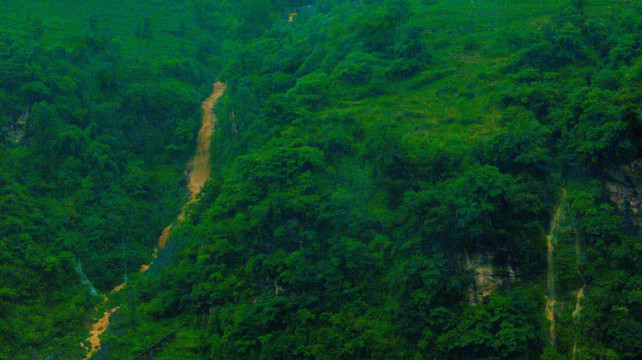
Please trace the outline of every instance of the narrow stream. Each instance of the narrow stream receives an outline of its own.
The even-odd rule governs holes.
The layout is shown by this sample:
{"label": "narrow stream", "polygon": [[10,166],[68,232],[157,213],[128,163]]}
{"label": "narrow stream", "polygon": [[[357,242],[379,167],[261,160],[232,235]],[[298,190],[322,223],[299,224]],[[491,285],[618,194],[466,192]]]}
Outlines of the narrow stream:
{"label": "narrow stream", "polygon": [[562,189],[563,193],[562,197],[559,202],[552,220],[550,226],[549,234],[547,236],[547,293],[545,297],[546,304],[545,307],[545,315],[550,324],[549,327],[549,342],[551,347],[555,348],[555,317],[556,295],[555,286],[554,263],[554,250],[557,243],[556,233],[560,224],[566,202],[567,193],[565,189]]}
{"label": "narrow stream", "polygon": [[[196,151],[193,159],[187,164],[186,173],[189,179],[188,188],[190,192],[190,199],[187,204],[194,202],[202,187],[208,178],[211,170],[210,160],[210,146],[212,131],[216,122],[216,117],[213,112],[213,108],[217,101],[224,93],[226,86],[223,82],[217,82],[213,84],[213,92],[202,104],[203,113],[202,124],[198,134]],[[105,312],[97,322],[92,325],[90,332],[91,336],[87,339],[91,345],[85,359],[89,359],[101,348],[100,339],[100,335],[106,331],[109,325],[110,318],[121,306],[116,306]],[[163,231],[158,240],[158,248],[155,249],[152,258],[155,259],[159,248],[163,249],[167,243],[172,225],[168,225]],[[121,291],[126,285],[126,281],[113,289],[109,294]],[[176,220],[181,220],[186,217],[184,207]],[[151,264],[145,264],[140,267],[140,272],[145,272]],[[107,296],[104,301],[108,301]]]}
{"label": "narrow stream", "polygon": [[579,351],[577,343],[578,343],[578,336],[580,317],[582,309],[581,301],[585,297],[586,281],[582,273],[581,268],[581,254],[580,237],[577,228],[573,221],[573,230],[575,237],[576,267],[577,274],[582,281],[582,285],[578,291],[576,295],[576,302],[574,310],[572,314],[572,318],[575,326],[575,333],[573,342],[572,353],[572,360],[576,359],[577,354]]}

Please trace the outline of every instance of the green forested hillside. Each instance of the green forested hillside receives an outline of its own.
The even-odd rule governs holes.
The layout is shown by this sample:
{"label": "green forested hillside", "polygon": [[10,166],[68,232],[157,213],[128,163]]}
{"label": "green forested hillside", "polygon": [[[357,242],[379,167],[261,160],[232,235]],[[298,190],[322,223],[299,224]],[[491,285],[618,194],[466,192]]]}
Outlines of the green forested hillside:
{"label": "green forested hillside", "polygon": [[[642,249],[639,208],[642,125],[642,4],[636,1],[358,0],[253,0],[119,1],[115,3],[27,1],[7,1],[0,20],[0,359],[79,359],[85,356],[91,320],[119,304],[96,359],[634,359],[642,357]],[[149,272],[140,274],[137,268],[150,260],[156,237],[173,221],[187,197],[183,169],[194,147],[201,103],[215,79],[228,84],[215,109],[218,119],[211,145],[212,172],[197,201],[187,206],[187,217],[173,224],[169,243]],[[106,294],[128,274],[127,292],[112,293],[106,303],[83,283],[79,265],[99,292]]]}
{"label": "green forested hillside", "polygon": [[[55,354],[61,358],[81,358],[86,351],[77,346],[88,336],[88,327],[95,307],[103,298],[91,295],[78,270],[83,271],[99,292],[106,293],[123,279],[125,273],[137,270],[151,255],[151,248],[164,225],[174,217],[185,194],[181,187],[183,165],[190,153],[199,118],[199,92],[203,68],[190,59],[168,53],[162,58],[125,50],[118,36],[101,30],[104,22],[117,22],[118,17],[104,19],[97,8],[85,9],[90,16],[76,18],[77,5],[60,12],[62,4],[8,1],[0,34],[0,189],[0,280],[1,288],[0,359],[41,358]],[[30,11],[26,19],[22,13],[32,7],[43,11]]]}

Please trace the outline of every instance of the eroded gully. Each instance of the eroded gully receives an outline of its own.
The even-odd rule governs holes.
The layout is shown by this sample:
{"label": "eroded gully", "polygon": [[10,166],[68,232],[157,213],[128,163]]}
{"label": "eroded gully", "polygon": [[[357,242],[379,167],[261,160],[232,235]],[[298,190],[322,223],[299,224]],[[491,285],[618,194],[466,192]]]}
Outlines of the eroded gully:
{"label": "eroded gully", "polygon": [[[187,204],[194,202],[202,187],[208,178],[211,170],[210,159],[210,147],[212,131],[216,122],[216,117],[213,112],[213,108],[217,101],[223,94],[226,87],[224,83],[216,82],[214,85],[212,94],[202,102],[202,106],[203,112],[202,125],[199,131],[197,141],[197,145],[194,157],[186,166],[186,171],[189,181],[187,186],[190,193],[190,199]],[[107,330],[111,316],[121,307],[115,306],[104,312],[103,316],[94,323],[91,328],[88,340],[91,346],[88,351],[85,359],[90,359],[101,347],[100,340],[100,336]],[[171,230],[172,225],[168,225],[163,231],[158,240],[158,244],[154,251],[152,258],[155,259],[158,249],[162,249],[166,246]],[[114,288],[109,294],[112,294],[121,290],[127,285],[123,283]],[[176,220],[181,220],[185,218],[185,205]],[[140,272],[145,272],[152,263],[141,265]],[[104,301],[108,301],[107,296]]]}

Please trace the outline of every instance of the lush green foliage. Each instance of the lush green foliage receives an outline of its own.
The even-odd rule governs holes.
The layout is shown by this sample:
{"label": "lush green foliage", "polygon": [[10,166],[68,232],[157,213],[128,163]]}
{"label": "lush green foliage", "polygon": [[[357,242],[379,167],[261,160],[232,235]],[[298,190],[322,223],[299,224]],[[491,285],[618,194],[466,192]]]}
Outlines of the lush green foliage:
{"label": "lush green foliage", "polygon": [[[129,359],[154,353],[156,359],[369,359],[634,359],[642,356],[642,313],[639,218],[626,203],[638,188],[642,132],[642,6],[635,2],[550,0],[534,2],[408,0],[226,1],[139,2],[143,15],[133,19],[124,0],[110,14],[97,4],[82,24],[69,20],[68,28],[86,32],[84,39],[49,30],[56,22],[42,15],[2,34],[0,61],[1,198],[0,345],[6,358],[28,358],[34,354],[76,358],[92,307],[101,300],[91,299],[73,267],[81,258],[87,275],[102,292],[117,284],[125,271],[130,275],[130,292],[110,295],[111,304],[122,304],[98,358]],[[218,122],[212,142],[212,173],[197,202],[188,206],[188,218],[173,225],[169,248],[161,254],[152,274],[135,275],[137,267],[148,259],[156,235],[171,221],[181,199],[180,171],[193,146],[198,105],[215,77],[227,82],[227,91],[217,106]],[[563,215],[555,247],[556,343],[551,347],[544,310],[546,287],[546,232],[557,207]],[[24,139],[14,145],[12,132],[22,113],[28,113]],[[493,285],[479,280],[482,268],[494,268]],[[13,6],[2,21],[20,17]],[[575,316],[578,289],[585,291]],[[626,189],[615,193],[606,183]]]}
{"label": "lush green foliage", "polygon": [[102,32],[99,18],[93,17],[86,24],[84,37],[74,38],[64,45],[48,40],[44,34],[51,24],[37,17],[31,32],[2,32],[0,40],[0,107],[3,113],[0,128],[0,230],[1,286],[0,358],[13,359],[55,354],[63,358],[80,358],[85,351],[77,346],[87,337],[87,324],[102,297],[90,295],[75,267],[80,263],[86,275],[100,291],[106,292],[149,259],[159,230],[174,217],[184,196],[180,183],[183,165],[191,151],[194,135],[199,125],[199,100],[195,88],[201,85],[200,66],[189,59],[177,57],[126,57],[120,49],[119,39]]}

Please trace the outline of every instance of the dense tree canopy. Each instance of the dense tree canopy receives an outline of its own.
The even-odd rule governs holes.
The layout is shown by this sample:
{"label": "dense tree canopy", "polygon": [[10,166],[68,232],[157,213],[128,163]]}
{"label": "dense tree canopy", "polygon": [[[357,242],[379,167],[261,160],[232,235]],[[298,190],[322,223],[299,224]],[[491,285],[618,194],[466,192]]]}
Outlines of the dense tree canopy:
{"label": "dense tree canopy", "polygon": [[[85,356],[89,324],[106,309],[119,306],[96,359],[636,359],[642,356],[642,250],[639,233],[640,155],[642,151],[642,6],[636,2],[555,0],[532,2],[410,0],[130,1],[87,3],[31,1],[7,1],[0,30],[0,359],[79,358]],[[194,149],[201,104],[216,79],[227,83],[227,90],[216,106],[217,121],[211,144],[211,173],[197,201],[184,206],[185,218],[175,220],[187,197],[183,169]],[[151,260],[157,236],[174,220],[168,244],[147,273],[137,270]],[[555,324],[552,336],[545,309],[552,299]],[[128,290],[109,294],[126,276]],[[85,278],[109,299],[92,295]],[[554,247],[547,258],[547,240]]]}

